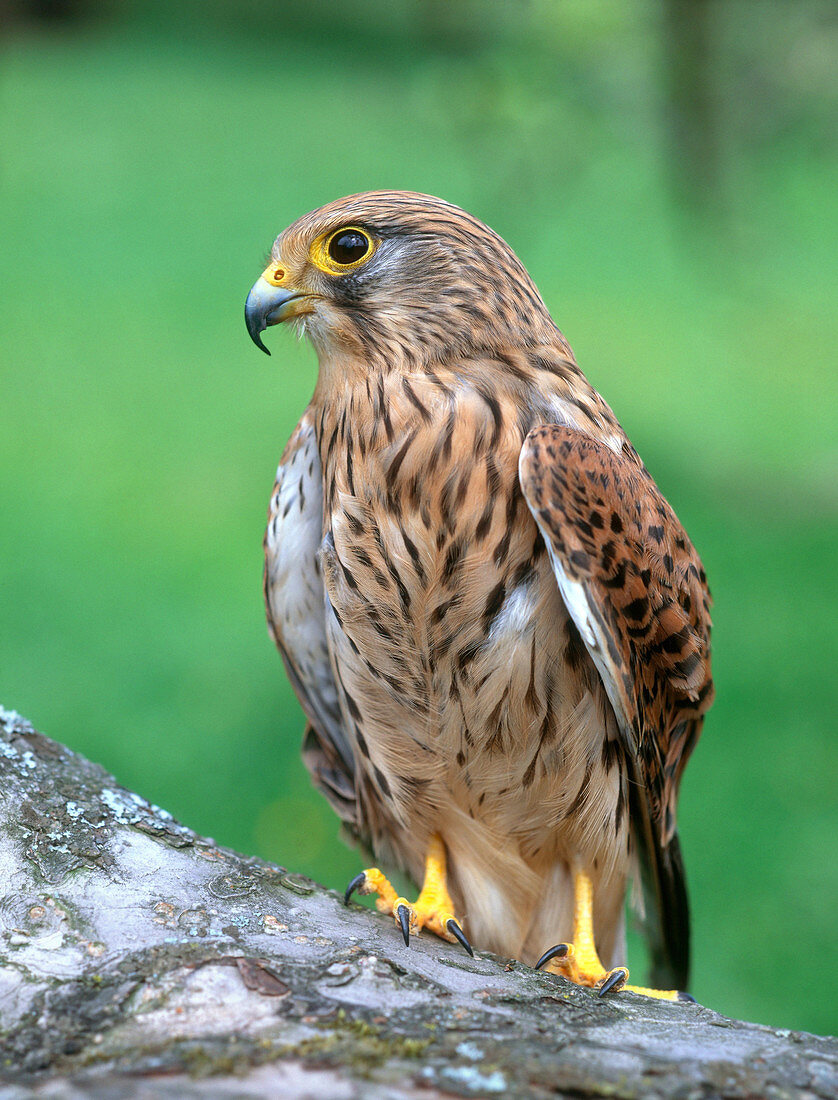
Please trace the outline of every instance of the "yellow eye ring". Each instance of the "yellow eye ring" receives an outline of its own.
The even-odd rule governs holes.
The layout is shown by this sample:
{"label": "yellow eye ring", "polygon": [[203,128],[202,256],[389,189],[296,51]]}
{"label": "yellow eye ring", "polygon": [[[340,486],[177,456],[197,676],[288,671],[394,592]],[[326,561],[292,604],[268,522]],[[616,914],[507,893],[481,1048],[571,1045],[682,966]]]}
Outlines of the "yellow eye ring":
{"label": "yellow eye ring", "polygon": [[368,231],[356,226],[344,226],[317,239],[311,247],[311,257],[316,266],[327,273],[340,274],[353,270],[368,260],[376,250],[377,244]]}

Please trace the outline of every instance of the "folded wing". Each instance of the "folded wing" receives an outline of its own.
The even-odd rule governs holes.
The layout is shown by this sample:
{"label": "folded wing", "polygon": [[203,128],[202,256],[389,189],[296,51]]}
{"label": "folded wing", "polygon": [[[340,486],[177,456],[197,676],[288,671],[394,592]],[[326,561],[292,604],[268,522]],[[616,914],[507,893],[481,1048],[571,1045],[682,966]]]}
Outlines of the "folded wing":
{"label": "folded wing", "polygon": [[308,719],[303,744],[303,759],[314,781],[347,826],[356,834],[361,831],[352,752],[345,732],[338,692],[330,661],[325,625],[326,603],[318,556],[322,540],[322,471],[312,423],[306,414],[297,426],[282,455],[270,504],[265,541],[264,589],[269,630],[280,651],[293,688]]}
{"label": "folded wing", "polygon": [[701,563],[681,524],[628,443],[620,451],[560,424],[534,428],[524,441],[518,468],[523,493],[547,546],[560,592],[600,675],[626,745],[633,773],[630,782],[632,828],[643,880],[647,928],[653,959],[653,983],[667,987],[686,988],[689,957],[689,922],[685,883],[677,835],[675,813],[680,776],[700,733],[703,716],[713,697],[710,667],[710,597]]}

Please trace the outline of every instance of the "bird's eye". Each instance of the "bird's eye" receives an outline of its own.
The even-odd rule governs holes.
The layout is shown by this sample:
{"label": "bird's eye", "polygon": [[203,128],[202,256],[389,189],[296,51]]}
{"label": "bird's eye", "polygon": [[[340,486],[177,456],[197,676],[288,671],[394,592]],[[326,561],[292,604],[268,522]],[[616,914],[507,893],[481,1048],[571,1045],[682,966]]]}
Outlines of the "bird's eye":
{"label": "bird's eye", "polygon": [[352,265],[365,258],[371,250],[371,241],[362,231],[352,228],[339,230],[330,237],[327,247],[328,254],[332,261],[339,265]]}

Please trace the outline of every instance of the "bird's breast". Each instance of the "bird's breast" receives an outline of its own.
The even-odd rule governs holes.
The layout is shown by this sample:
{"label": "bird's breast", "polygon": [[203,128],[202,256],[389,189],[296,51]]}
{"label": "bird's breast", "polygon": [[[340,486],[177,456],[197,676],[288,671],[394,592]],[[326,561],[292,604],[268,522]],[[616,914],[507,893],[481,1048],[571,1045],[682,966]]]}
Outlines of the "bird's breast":
{"label": "bird's breast", "polygon": [[[519,488],[517,466],[525,428],[513,399],[466,386],[438,388],[415,380],[400,384],[389,380],[364,417],[353,401],[324,420],[319,433],[324,479],[324,542],[320,557],[328,600],[333,656],[356,711],[364,716],[364,725],[392,714],[394,703],[408,708],[413,737],[433,749],[454,714],[462,727],[461,701],[482,681],[484,702],[495,695],[504,713],[512,698],[525,698],[533,666],[532,646],[556,648],[545,636],[566,618],[542,541]],[[475,724],[482,737],[492,738],[491,723],[478,714]]]}
{"label": "bird's breast", "polygon": [[368,422],[349,413],[345,428],[324,438],[324,529],[334,545],[326,550],[326,584],[332,605],[354,642],[394,661],[433,669],[467,634],[488,633],[508,594],[528,579],[538,534],[518,486],[517,465],[522,439],[515,415],[505,416],[501,403],[488,403],[467,389],[452,399],[409,380],[394,395],[392,383]]}
{"label": "bird's breast", "polygon": [[608,721],[600,683],[559,593],[544,543],[518,485],[518,457],[527,428],[514,401],[466,388],[452,400],[417,387],[403,399],[381,403],[378,417],[332,410],[319,431],[324,484],[324,535],[319,560],[327,599],[326,628],[347,730],[381,813],[418,835],[479,822],[495,836],[516,836],[523,849],[542,859],[557,843],[555,824],[573,808],[583,830],[593,830],[580,810],[595,785]]}

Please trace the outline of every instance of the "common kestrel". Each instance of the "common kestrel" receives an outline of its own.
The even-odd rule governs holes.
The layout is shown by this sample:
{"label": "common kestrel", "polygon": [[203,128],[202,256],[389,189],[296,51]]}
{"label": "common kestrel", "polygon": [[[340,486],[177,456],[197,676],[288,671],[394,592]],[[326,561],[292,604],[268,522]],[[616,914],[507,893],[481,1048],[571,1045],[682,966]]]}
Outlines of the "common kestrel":
{"label": "common kestrel", "polygon": [[292,319],[317,349],[319,374],[314,394],[283,453],[271,499],[265,545],[265,591],[269,626],[308,720],[303,756],[314,780],[346,823],[385,866],[399,866],[424,887],[411,905],[375,867],[360,873],[347,891],[375,892],[407,936],[424,928],[475,946],[553,969],[604,992],[624,985],[624,906],[628,880],[638,878],[655,986],[685,988],[689,956],[688,906],[675,817],[680,778],[711,701],[709,592],[698,555],[605,401],[588,383],[520,260],[500,237],[476,218],[439,198],[387,190],[344,198],[300,218],[279,236],[246,304],[247,330],[260,348],[264,328]]}

